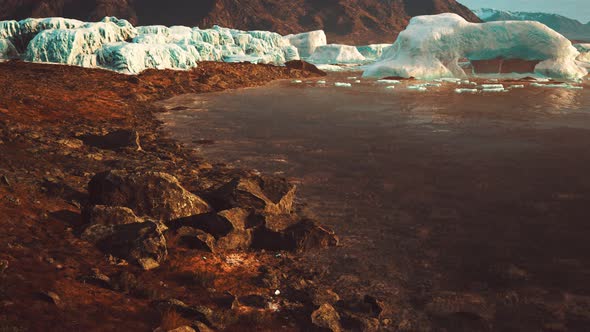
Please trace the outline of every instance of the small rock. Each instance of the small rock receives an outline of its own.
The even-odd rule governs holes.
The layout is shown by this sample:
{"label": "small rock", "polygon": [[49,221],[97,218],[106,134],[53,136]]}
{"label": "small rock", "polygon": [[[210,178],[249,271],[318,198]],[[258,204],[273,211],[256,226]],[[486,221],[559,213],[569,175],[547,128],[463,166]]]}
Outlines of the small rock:
{"label": "small rock", "polygon": [[324,303],[327,303],[333,305],[340,300],[340,298],[338,294],[337,294],[333,291],[329,289],[317,289],[313,294],[313,298],[312,302],[316,305],[320,305]]}
{"label": "small rock", "polygon": [[325,76],[328,74],[327,73],[319,69],[314,65],[310,63],[300,60],[292,60],[285,63],[285,66],[290,69],[294,69],[301,70],[317,74],[321,76]]}
{"label": "small rock", "polygon": [[0,274],[2,274],[8,269],[9,265],[9,264],[8,260],[0,260]]}
{"label": "small rock", "polygon": [[57,306],[61,306],[62,303],[60,298],[56,293],[51,291],[46,291],[48,292],[41,292],[40,295],[43,300],[50,302],[56,305]]}
{"label": "small rock", "polygon": [[82,148],[84,144],[82,140],[76,139],[61,139],[57,141],[57,143],[71,149],[78,149]]}
{"label": "small rock", "polygon": [[146,271],[148,271],[159,267],[160,265],[156,260],[150,257],[146,257],[148,258],[141,258],[137,259],[138,264]]}
{"label": "small rock", "polygon": [[160,327],[154,330],[153,332],[194,332],[196,331],[192,328],[188,326],[180,326],[180,327],[170,330],[162,329],[164,328]]}
{"label": "small rock", "polygon": [[338,332],[342,331],[340,323],[340,317],[337,311],[329,304],[322,304],[317,310],[312,313],[311,318],[313,324],[319,327],[328,329],[333,332]]}

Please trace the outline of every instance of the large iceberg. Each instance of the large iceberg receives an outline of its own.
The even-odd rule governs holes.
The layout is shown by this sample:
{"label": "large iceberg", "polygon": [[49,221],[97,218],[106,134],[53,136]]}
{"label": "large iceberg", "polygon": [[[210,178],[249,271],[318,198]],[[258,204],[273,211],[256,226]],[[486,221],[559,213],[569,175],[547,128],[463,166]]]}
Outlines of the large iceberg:
{"label": "large iceberg", "polygon": [[357,49],[366,59],[371,60],[376,60],[380,58],[383,54],[387,50],[392,47],[392,44],[370,44],[372,45],[368,45],[358,46],[356,47]]}
{"label": "large iceberg", "polygon": [[359,64],[365,62],[366,58],[360,53],[358,49],[354,46],[335,44],[325,45],[316,47],[315,50],[307,60],[312,63],[317,64]]}
{"label": "large iceberg", "polygon": [[430,16],[419,16],[412,18],[406,30],[402,31],[393,45],[375,64],[366,66],[364,77],[383,77],[388,76],[411,77],[426,79],[446,77],[462,77],[467,75],[459,64],[460,60],[478,61],[498,59],[512,59],[536,62],[533,72],[550,77],[576,79],[587,75],[587,70],[576,62],[576,57],[580,54],[568,39],[539,22],[510,21],[483,23],[470,23],[456,14],[448,13]]}
{"label": "large iceberg", "polygon": [[298,49],[299,53],[302,58],[307,58],[313,54],[317,47],[322,46],[327,44],[327,40],[324,30],[317,30],[315,31],[308,32],[297,34],[293,34],[285,36],[284,38],[289,41],[290,44]]}

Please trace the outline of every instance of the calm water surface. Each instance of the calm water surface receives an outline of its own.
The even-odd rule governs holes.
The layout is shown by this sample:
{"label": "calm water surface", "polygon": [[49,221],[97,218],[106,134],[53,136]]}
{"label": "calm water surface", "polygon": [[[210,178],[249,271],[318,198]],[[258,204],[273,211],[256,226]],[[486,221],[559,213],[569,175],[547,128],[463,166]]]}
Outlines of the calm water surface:
{"label": "calm water surface", "polygon": [[[162,119],[176,138],[201,150],[208,158],[287,177],[299,183],[300,195],[308,204],[307,210],[342,236],[342,247],[313,256],[314,262],[324,269],[326,280],[342,293],[358,290],[380,296],[398,309],[392,320],[401,326],[406,318],[411,329],[426,329],[419,321],[430,299],[442,293],[478,294],[493,308],[488,328],[495,330],[542,330],[549,326],[580,331],[590,322],[590,139],[590,85],[581,90],[529,87],[504,93],[455,94],[456,84],[449,83],[422,92],[406,90],[404,82],[393,90],[372,80],[354,84],[353,73],[328,76],[326,85],[316,84],[317,79],[299,84],[280,80],[264,87],[212,94],[180,96],[162,103],[168,109],[183,106],[189,109],[164,113]],[[334,87],[334,81],[353,83],[351,88]],[[583,302],[581,309],[570,303],[573,296]],[[200,145],[201,140],[213,140],[214,144]],[[517,300],[505,300],[512,293]]]}

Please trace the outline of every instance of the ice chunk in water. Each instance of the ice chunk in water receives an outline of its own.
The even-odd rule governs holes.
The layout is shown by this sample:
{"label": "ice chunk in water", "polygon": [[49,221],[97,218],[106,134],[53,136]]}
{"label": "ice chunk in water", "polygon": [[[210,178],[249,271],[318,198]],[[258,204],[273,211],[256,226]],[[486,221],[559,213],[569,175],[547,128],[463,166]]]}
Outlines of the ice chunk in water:
{"label": "ice chunk in water", "polygon": [[348,83],[341,82],[337,82],[333,84],[337,87],[352,87],[352,84]]}

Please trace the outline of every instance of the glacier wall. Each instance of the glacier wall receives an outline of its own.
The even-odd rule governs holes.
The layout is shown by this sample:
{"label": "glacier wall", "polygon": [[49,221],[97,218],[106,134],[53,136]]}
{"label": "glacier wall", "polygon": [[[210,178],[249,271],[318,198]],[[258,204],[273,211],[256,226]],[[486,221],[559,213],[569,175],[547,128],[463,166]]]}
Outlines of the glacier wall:
{"label": "glacier wall", "polygon": [[464,58],[471,60],[515,59],[540,61],[535,68],[535,73],[545,76],[558,78],[577,79],[587,75],[587,70],[577,63],[576,58],[580,54],[568,39],[539,22],[508,21],[484,23],[470,23],[458,15],[449,13],[429,16],[420,16],[412,18],[408,27],[401,33],[392,47],[385,51],[380,59],[375,63],[366,67],[364,77],[381,77],[388,76],[411,77],[426,79],[446,77],[463,77],[467,75],[459,65],[459,61]]}
{"label": "glacier wall", "polygon": [[19,21],[0,21],[0,60],[17,59],[33,62],[55,63],[106,69],[129,74],[135,74],[151,68],[187,70],[196,67],[200,61],[248,62],[281,65],[288,61],[302,59],[315,64],[324,69],[337,71],[364,70],[364,77],[400,76],[425,79],[466,76],[464,59],[468,59],[472,65],[494,60],[532,63],[536,74],[558,78],[577,79],[586,75],[590,59],[590,46],[578,43],[575,47],[564,37],[540,23],[530,22],[496,22],[479,24],[467,22],[455,13],[414,17],[406,30],[401,33],[394,44],[378,44],[359,46],[329,44],[324,31],[320,30],[284,36],[271,31],[245,31],[215,26],[206,30],[197,27],[152,25],[134,27],[128,21],[106,16],[101,22],[86,22],[63,18],[31,18]]}

